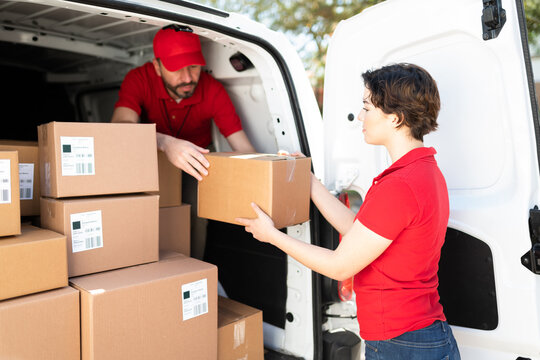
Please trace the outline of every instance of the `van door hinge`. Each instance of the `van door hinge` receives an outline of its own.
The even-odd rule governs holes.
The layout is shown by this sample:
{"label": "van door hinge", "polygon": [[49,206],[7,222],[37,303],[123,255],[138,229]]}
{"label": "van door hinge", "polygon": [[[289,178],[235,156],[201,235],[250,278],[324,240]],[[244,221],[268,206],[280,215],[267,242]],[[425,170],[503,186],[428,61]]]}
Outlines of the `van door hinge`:
{"label": "van door hinge", "polygon": [[535,205],[533,209],[530,209],[529,226],[530,236],[532,244],[531,250],[525,253],[521,258],[521,262],[524,266],[535,274],[540,274],[540,211],[536,205]]}
{"label": "van door hinge", "polygon": [[482,22],[483,38],[484,40],[488,40],[496,38],[502,29],[506,21],[506,11],[502,7],[501,0],[483,0]]}

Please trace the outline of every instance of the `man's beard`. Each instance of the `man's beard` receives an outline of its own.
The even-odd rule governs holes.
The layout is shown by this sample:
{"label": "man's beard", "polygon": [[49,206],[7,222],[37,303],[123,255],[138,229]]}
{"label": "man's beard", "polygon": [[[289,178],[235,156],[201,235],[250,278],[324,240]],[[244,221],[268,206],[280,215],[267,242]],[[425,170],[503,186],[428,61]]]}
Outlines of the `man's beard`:
{"label": "man's beard", "polygon": [[[182,99],[186,99],[192,96],[196,88],[198,82],[182,83],[175,86],[174,86],[169,83],[164,79],[162,78],[165,87],[170,91],[175,94],[178,98]],[[193,85],[193,89],[191,91],[185,92],[181,92],[176,89],[178,89],[185,86],[190,86],[188,85]]]}

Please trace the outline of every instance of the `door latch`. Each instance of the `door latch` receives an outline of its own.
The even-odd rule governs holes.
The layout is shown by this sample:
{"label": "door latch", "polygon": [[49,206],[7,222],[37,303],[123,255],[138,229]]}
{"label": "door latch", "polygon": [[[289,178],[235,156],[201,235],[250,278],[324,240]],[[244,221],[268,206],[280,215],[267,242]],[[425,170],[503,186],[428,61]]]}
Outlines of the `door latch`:
{"label": "door latch", "polygon": [[536,205],[533,209],[530,209],[529,226],[530,236],[532,244],[531,250],[526,252],[521,258],[521,264],[534,273],[540,275],[540,211]]}
{"label": "door latch", "polygon": [[501,0],[483,0],[482,22],[483,38],[485,41],[496,38],[499,34],[506,21],[506,11],[502,7]]}

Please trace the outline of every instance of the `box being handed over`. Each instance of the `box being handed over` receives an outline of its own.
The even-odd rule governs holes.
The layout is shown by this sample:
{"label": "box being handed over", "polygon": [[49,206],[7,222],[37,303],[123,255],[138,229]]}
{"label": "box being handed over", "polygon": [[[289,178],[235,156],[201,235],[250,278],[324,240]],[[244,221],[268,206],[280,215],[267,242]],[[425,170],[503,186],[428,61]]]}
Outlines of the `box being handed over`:
{"label": "box being handed over", "polygon": [[251,206],[251,202],[255,203],[272,218],[277,229],[301,223],[309,220],[311,174],[310,170],[311,158],[298,158],[268,154],[247,154],[228,152],[226,153],[212,153],[205,155],[210,163],[209,174],[200,181],[198,187],[198,216],[206,218],[236,224],[235,217],[253,218],[257,216]]}

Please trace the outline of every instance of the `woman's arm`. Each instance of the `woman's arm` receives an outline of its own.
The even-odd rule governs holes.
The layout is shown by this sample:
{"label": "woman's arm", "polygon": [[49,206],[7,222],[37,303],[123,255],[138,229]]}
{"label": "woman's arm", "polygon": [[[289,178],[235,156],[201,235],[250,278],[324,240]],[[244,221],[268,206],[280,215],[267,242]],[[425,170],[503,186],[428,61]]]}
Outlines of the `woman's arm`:
{"label": "woman's arm", "polygon": [[255,238],[263,242],[267,242],[277,247],[307,267],[328,277],[338,280],[344,280],[353,276],[367,266],[386,250],[391,241],[375,233],[367,228],[358,221],[354,221],[346,235],[342,239],[336,250],[331,250],[302,242],[276,229],[272,221],[256,204],[252,204],[258,218],[253,219],[237,218],[236,221],[245,226],[247,232],[252,233]]}
{"label": "woman's arm", "polygon": [[328,191],[324,185],[312,174],[311,177],[311,199],[325,218],[340,234],[344,235],[348,233],[352,226],[356,215],[338,199]]}

